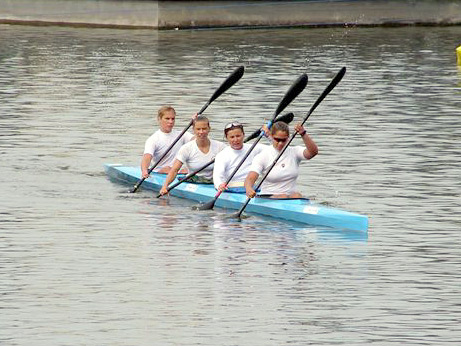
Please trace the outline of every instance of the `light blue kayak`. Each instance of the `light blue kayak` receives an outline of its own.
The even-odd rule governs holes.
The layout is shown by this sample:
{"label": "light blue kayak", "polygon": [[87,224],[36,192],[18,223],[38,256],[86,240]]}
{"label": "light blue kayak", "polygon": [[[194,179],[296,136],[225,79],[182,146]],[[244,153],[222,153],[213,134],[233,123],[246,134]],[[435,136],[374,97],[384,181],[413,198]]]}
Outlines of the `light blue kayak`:
{"label": "light blue kayak", "polygon": [[[287,199],[253,198],[244,211],[307,224],[314,226],[325,226],[340,229],[367,232],[368,228],[368,217],[363,215],[349,212],[319,204],[304,198],[300,199]],[[184,182],[169,192],[172,195],[204,203],[208,202],[216,195],[216,190],[212,184],[201,184]],[[122,182],[135,184],[141,177],[141,171],[139,167],[132,167],[115,164],[106,164],[104,167],[107,175],[112,179]],[[243,204],[247,198],[245,194],[223,192],[217,200],[215,205],[219,207],[238,210]],[[150,190],[159,191],[165,180],[166,176],[165,174],[152,173],[143,183],[141,188]]]}

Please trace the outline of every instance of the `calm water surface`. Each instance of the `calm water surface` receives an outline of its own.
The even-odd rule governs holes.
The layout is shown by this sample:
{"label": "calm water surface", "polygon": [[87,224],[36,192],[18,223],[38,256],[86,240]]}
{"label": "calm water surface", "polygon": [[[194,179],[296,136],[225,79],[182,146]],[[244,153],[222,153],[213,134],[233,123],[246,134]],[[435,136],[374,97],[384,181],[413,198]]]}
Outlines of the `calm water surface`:
{"label": "calm water surface", "polygon": [[[461,36],[461,28],[316,29],[161,32],[0,26],[0,345],[457,345],[461,339],[461,148],[461,73],[456,66],[455,49]],[[128,194],[126,186],[109,182],[102,169],[103,163],[139,164],[145,139],[156,129],[155,114],[159,106],[168,103],[176,105],[179,129],[205,104],[215,89],[235,67],[242,64],[247,68],[243,79],[207,109],[215,138],[222,138],[221,129],[229,120],[242,120],[251,131],[272,115],[283,94],[302,71],[309,74],[308,88],[287,108],[301,119],[340,67],[347,66],[348,74],[308,120],[307,128],[320,147],[320,155],[301,167],[300,190],[319,202],[370,216],[369,236],[350,232],[326,230],[252,216],[239,224],[226,219],[224,209],[201,213],[189,210],[194,202],[173,198],[157,200],[150,191]]]}

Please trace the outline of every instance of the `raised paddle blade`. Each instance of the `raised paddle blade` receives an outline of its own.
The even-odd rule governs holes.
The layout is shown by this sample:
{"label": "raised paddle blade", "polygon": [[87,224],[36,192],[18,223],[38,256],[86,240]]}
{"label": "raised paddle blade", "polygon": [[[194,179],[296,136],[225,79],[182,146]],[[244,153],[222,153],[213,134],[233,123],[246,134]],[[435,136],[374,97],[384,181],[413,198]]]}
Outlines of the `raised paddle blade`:
{"label": "raised paddle blade", "polygon": [[282,121],[288,124],[292,122],[294,118],[294,114],[291,112],[290,112],[276,118],[274,122],[274,123],[277,122]]}
{"label": "raised paddle blade", "polygon": [[314,104],[309,111],[307,116],[305,118],[304,123],[310,115],[317,107],[323,100],[336,86],[342,79],[344,76],[346,72],[346,67],[342,67],[340,70],[318,98]]}
{"label": "raised paddle blade", "polygon": [[275,112],[274,118],[284,110],[306,87],[308,81],[308,77],[307,74],[303,73],[292,85],[285,95],[284,97],[279,104]]}
{"label": "raised paddle blade", "polygon": [[[291,112],[290,112],[276,118],[273,123],[277,122],[282,121],[288,124],[294,119],[294,114]],[[254,131],[252,134],[245,139],[245,142],[247,142],[254,139],[258,137],[261,131],[261,129]]]}
{"label": "raised paddle blade", "polygon": [[236,68],[220,86],[214,93],[210,98],[208,102],[202,108],[198,113],[198,114],[202,114],[203,112],[208,106],[210,104],[221,95],[225,92],[236,83],[240,80],[244,73],[244,66],[239,66],[241,67]]}

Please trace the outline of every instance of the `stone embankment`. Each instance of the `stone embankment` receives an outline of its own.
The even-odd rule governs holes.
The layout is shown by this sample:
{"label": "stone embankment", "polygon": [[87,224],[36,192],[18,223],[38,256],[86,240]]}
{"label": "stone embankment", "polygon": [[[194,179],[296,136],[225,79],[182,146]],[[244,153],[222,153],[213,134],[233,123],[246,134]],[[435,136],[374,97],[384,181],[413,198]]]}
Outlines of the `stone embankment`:
{"label": "stone embankment", "polygon": [[192,0],[174,1],[120,0],[0,0],[0,23],[17,24],[81,26],[135,28],[170,29],[226,27],[328,26],[376,26],[385,25],[389,26],[410,25],[461,25],[461,0],[410,0],[392,1],[370,0],[316,0],[254,1],[196,1]]}

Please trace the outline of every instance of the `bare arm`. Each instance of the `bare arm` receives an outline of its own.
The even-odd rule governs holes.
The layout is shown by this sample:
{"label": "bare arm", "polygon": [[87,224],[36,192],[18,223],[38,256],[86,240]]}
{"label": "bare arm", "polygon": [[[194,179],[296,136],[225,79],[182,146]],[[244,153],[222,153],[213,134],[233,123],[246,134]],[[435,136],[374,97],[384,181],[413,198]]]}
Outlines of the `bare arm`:
{"label": "bare arm", "polygon": [[312,139],[307,133],[303,126],[301,124],[297,124],[295,127],[295,131],[296,131],[300,134],[302,138],[306,148],[303,153],[304,157],[308,160],[314,157],[318,154],[318,148],[316,144]]}
{"label": "bare arm", "polygon": [[141,164],[142,176],[143,178],[147,178],[149,176],[148,171],[148,169],[152,159],[152,155],[150,154],[144,154],[142,158]]}
{"label": "bare arm", "polygon": [[244,184],[246,191],[246,195],[250,198],[252,198],[256,196],[256,192],[253,188],[255,181],[258,179],[259,175],[259,174],[253,171],[250,171],[247,176],[245,180]]}
{"label": "bare arm", "polygon": [[162,187],[160,191],[160,195],[164,195],[168,193],[168,187],[169,185],[176,177],[183,164],[182,162],[177,159],[175,159],[175,160],[172,167],[169,172]]}

